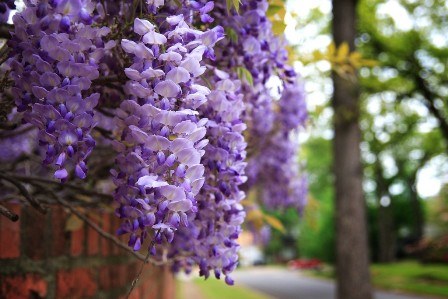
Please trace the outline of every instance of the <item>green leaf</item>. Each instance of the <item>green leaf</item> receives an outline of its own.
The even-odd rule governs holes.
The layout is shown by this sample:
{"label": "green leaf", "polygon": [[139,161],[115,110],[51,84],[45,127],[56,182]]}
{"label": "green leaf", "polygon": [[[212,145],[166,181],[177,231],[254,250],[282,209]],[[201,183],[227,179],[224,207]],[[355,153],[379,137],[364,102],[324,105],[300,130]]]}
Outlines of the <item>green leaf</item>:
{"label": "green leaf", "polygon": [[283,34],[286,28],[286,26],[283,21],[274,21],[272,24],[272,29],[275,35],[279,35]]}
{"label": "green leaf", "polygon": [[233,1],[233,5],[237,13],[239,13],[240,1],[241,0],[233,0],[232,3]]}
{"label": "green leaf", "polygon": [[229,13],[231,9],[233,4],[232,1],[234,0],[226,0],[226,5],[227,13]]}
{"label": "green leaf", "polygon": [[243,81],[244,81],[250,85],[253,86],[253,78],[251,73],[244,67],[237,67],[236,71],[237,71],[238,78]]}
{"label": "green leaf", "polygon": [[275,16],[278,13],[283,9],[284,9],[284,6],[276,5],[270,5],[267,11],[266,15],[269,17]]}
{"label": "green leaf", "polygon": [[274,217],[266,214],[263,214],[264,221],[272,227],[282,233],[286,233],[286,230],[281,221]]}
{"label": "green leaf", "polygon": [[231,9],[234,8],[238,14],[239,11],[240,3],[240,0],[226,0],[226,5],[227,13],[230,13]]}
{"label": "green leaf", "polygon": [[238,43],[238,35],[232,28],[228,27],[225,30],[226,34],[232,42],[237,43]]}

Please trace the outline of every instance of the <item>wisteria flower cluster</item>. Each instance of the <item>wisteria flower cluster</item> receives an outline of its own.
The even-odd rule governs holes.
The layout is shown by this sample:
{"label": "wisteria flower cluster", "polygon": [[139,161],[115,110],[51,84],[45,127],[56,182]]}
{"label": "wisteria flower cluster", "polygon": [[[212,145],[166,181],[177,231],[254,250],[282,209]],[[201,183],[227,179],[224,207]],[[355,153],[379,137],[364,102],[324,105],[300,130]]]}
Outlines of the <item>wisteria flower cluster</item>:
{"label": "wisteria flower cluster", "polygon": [[[135,251],[146,250],[157,260],[170,262],[174,271],[190,271],[198,265],[201,276],[225,277],[226,284],[234,284],[230,275],[238,263],[238,240],[246,213],[243,203],[247,190],[258,189],[259,203],[270,209],[293,207],[302,210],[306,201],[306,179],[298,172],[296,135],[298,127],[304,126],[307,117],[303,86],[298,76],[288,64],[284,38],[273,34],[272,25],[266,16],[268,0],[244,0],[238,10],[228,8],[225,2],[182,0],[117,1],[113,0],[26,0],[24,10],[13,15],[14,28],[7,46],[11,48],[10,57],[1,68],[4,76],[9,76],[13,86],[1,91],[3,96],[13,97],[16,106],[9,113],[9,120],[15,133],[1,140],[2,144],[14,144],[14,151],[0,150],[0,161],[15,160],[34,154],[42,158],[41,174],[47,174],[63,184],[69,180],[96,189],[112,185],[115,213],[122,221],[117,234],[128,236],[128,245]],[[14,9],[13,0],[0,4],[0,16]],[[272,81],[281,82],[273,87]]]}

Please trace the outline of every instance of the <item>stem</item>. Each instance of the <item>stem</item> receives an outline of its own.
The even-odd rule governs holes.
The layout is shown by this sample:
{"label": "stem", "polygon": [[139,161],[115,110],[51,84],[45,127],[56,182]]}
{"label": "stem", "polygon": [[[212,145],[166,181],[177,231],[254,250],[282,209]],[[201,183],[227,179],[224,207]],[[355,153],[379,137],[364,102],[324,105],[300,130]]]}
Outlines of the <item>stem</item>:
{"label": "stem", "polygon": [[9,219],[13,222],[15,222],[19,220],[19,216],[8,209],[2,205],[0,203],[0,214],[1,214]]}
{"label": "stem", "polygon": [[64,200],[60,199],[55,193],[52,194],[56,201],[66,208],[72,213],[85,222],[89,226],[100,234],[104,238],[110,241],[122,249],[130,253],[135,257],[140,260],[144,261],[144,264],[149,263],[159,266],[163,265],[166,263],[151,259],[150,258],[132,250],[131,248],[111,234],[107,232],[100,228],[97,224],[92,221],[84,214],[75,209],[73,206]]}
{"label": "stem", "polygon": [[9,182],[15,186],[30,204],[36,209],[43,214],[46,214],[47,210],[41,206],[41,205],[29,192],[24,185],[11,176],[7,176],[0,173],[0,178],[4,180]]}

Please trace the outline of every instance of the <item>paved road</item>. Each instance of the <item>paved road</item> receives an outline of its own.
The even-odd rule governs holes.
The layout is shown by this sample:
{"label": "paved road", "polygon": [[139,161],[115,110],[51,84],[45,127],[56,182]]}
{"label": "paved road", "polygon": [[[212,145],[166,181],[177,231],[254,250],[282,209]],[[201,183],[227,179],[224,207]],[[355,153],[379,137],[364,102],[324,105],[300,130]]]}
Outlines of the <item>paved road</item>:
{"label": "paved road", "polygon": [[[285,269],[275,268],[250,268],[236,271],[232,276],[237,284],[241,284],[271,296],[277,299],[334,299],[335,287],[332,282],[309,278],[302,275],[298,272]],[[375,292],[375,299],[427,299],[423,297],[419,297],[393,294],[384,292]]]}

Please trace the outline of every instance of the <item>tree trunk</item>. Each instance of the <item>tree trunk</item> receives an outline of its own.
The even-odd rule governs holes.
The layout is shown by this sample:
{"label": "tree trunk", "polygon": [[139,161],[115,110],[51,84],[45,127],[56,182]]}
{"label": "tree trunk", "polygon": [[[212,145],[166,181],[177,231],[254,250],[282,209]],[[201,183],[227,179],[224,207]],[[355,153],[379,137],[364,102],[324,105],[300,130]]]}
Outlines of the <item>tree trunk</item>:
{"label": "tree trunk", "polygon": [[[372,298],[370,279],[365,207],[362,184],[362,168],[360,150],[361,135],[359,125],[359,92],[356,80],[350,81],[342,78],[333,73],[334,93],[333,103],[335,136],[333,141],[336,200],[336,249],[337,299],[368,299]],[[356,33],[356,0],[333,0],[333,34],[336,45],[347,41],[352,51],[354,48],[354,41]]]}
{"label": "tree trunk", "polygon": [[378,232],[379,248],[378,259],[380,263],[390,263],[395,261],[396,247],[396,233],[394,229],[393,217],[393,213],[392,206],[390,205],[386,207],[379,204],[378,217]]}
{"label": "tree trunk", "polygon": [[414,220],[412,225],[412,229],[411,236],[413,242],[416,243],[420,241],[423,237],[424,233],[424,215],[422,205],[416,189],[416,173],[413,178],[409,183],[410,193],[410,200],[412,215]]}
{"label": "tree trunk", "polygon": [[376,192],[378,207],[378,214],[377,218],[378,230],[378,260],[382,263],[390,263],[395,261],[396,243],[396,234],[394,226],[393,211],[391,201],[386,207],[381,201],[383,197],[390,197],[388,190],[388,185],[383,176],[383,169],[378,156],[375,169],[376,185]]}

